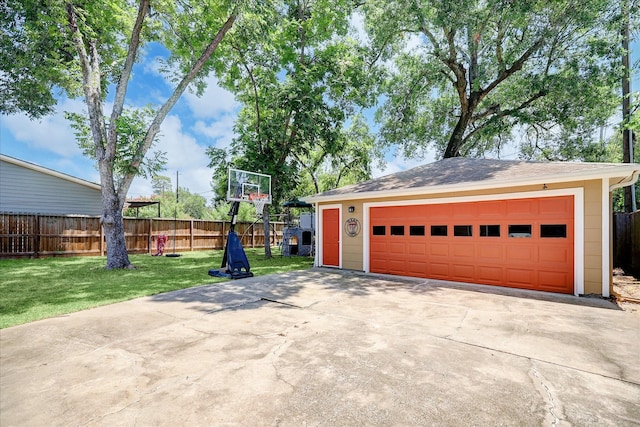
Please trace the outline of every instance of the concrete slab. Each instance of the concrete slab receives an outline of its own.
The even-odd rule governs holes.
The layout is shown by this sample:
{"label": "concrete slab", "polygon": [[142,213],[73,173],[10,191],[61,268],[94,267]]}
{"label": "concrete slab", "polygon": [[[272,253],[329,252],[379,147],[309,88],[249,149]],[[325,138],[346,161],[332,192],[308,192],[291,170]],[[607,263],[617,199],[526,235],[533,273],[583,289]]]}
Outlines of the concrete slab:
{"label": "concrete slab", "polygon": [[11,328],[0,331],[0,426],[241,425],[584,425],[613,426],[640,425],[640,311],[623,311],[609,301],[419,279],[402,279],[320,269],[252,278],[153,296]]}

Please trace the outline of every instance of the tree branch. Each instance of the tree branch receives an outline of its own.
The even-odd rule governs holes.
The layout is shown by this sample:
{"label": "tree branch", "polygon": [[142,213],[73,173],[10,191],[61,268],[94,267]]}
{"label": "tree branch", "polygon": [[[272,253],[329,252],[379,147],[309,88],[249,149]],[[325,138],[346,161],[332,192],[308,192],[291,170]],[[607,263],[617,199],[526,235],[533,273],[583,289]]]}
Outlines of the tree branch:
{"label": "tree branch", "polygon": [[66,5],[67,18],[73,42],[78,55],[82,72],[83,83],[83,87],[88,110],[90,127],[94,144],[95,155],[98,160],[104,159],[107,154],[106,149],[106,131],[102,106],[100,77],[99,58],[95,41],[90,42],[90,53],[87,52],[84,40],[79,28],[77,20],[77,15],[73,4],[67,0]]}
{"label": "tree branch", "polygon": [[119,79],[116,88],[113,106],[109,124],[108,139],[108,145],[115,149],[117,134],[116,128],[117,122],[121,115],[123,110],[125,97],[130,77],[137,53],[140,43],[140,36],[145,18],[150,6],[150,0],[140,0],[137,17],[133,27],[129,45],[126,59]]}
{"label": "tree branch", "polygon": [[[178,84],[169,98],[158,111],[145,136],[144,142],[134,157],[134,159],[131,163],[132,168],[136,169],[140,166],[145,154],[151,146],[159,130],[162,123],[170,111],[188,86],[197,76],[223,39],[226,34],[232,27],[237,17],[238,12],[236,7],[231,13],[216,35],[205,49],[200,57],[193,65],[191,69]],[[118,190],[119,194],[124,198],[135,175],[129,173]]]}
{"label": "tree branch", "polygon": [[498,77],[487,86],[481,93],[481,99],[483,98],[488,94],[503,81],[513,74],[520,70],[525,63],[544,43],[546,39],[546,35],[545,33],[531,46],[507,69],[505,69],[499,73]]}
{"label": "tree branch", "polygon": [[434,48],[434,54],[440,59],[444,61],[444,57],[441,55],[442,51],[440,46],[437,40],[431,31],[425,26],[423,21],[420,25],[420,30],[428,39]]}
{"label": "tree branch", "polygon": [[263,152],[263,147],[261,135],[261,114],[259,102],[258,91],[258,86],[255,77],[246,60],[244,54],[241,49],[237,47],[232,45],[232,47],[239,54],[242,65],[245,69],[251,81],[254,95],[256,116],[256,132],[258,140],[259,152]]}
{"label": "tree branch", "polygon": [[502,21],[498,22],[496,42],[496,61],[497,59],[499,69],[501,73],[507,68],[504,61],[502,48],[502,44],[504,40],[505,32],[503,28]]}
{"label": "tree branch", "polygon": [[451,29],[442,28],[445,34],[449,48],[447,57],[441,56],[441,60],[454,74],[457,80],[450,79],[452,82],[458,94],[462,111],[466,111],[468,109],[469,101],[467,98],[467,87],[466,70],[464,66],[457,61],[455,42],[455,30]]}
{"label": "tree branch", "polygon": [[485,111],[474,116],[472,121],[478,120],[493,114],[493,116],[479,126],[475,128],[465,136],[462,145],[475,134],[490,124],[504,117],[510,116],[517,112],[522,110],[528,107],[538,99],[547,95],[547,91],[543,90],[540,90],[518,106],[514,108],[506,110],[500,110],[500,104],[494,104]]}

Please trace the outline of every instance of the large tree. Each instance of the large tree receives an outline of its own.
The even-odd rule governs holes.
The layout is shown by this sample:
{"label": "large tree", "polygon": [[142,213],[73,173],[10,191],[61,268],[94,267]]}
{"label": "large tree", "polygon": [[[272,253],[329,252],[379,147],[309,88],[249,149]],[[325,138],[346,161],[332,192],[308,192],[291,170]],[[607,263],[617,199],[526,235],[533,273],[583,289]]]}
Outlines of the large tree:
{"label": "large tree", "polygon": [[[344,139],[348,120],[357,112],[359,107],[372,104],[374,98],[367,88],[370,76],[364,51],[349,34],[350,18],[356,7],[351,0],[285,0],[273,15],[262,17],[267,24],[242,28],[231,43],[234,60],[228,70],[221,76],[223,83],[243,105],[235,125],[236,135],[229,154],[234,167],[272,175],[273,202],[277,204],[293,194],[302,174],[309,172],[307,163],[315,155],[324,158],[334,158],[345,149]],[[222,165],[220,151],[210,150],[215,165]],[[267,231],[269,206],[265,206],[263,217]],[[270,248],[265,244],[265,255],[270,257]],[[363,164],[352,163],[354,168]]]}
{"label": "large tree", "polygon": [[353,184],[371,179],[373,166],[378,162],[382,166],[383,156],[375,143],[375,137],[370,131],[363,115],[357,115],[351,119],[348,127],[341,132],[336,148],[330,151],[322,145],[318,145],[311,151],[292,153],[292,155],[300,166],[298,181],[294,196],[302,197],[311,194],[318,193],[346,185]]}
{"label": "large tree", "polygon": [[520,142],[524,134],[531,149],[549,158],[558,157],[557,147],[580,144],[590,140],[594,129],[605,124],[615,109],[620,75],[618,66],[619,32],[611,23],[620,19],[619,8],[609,0],[522,0],[446,0],[393,2],[374,0],[365,2],[366,25],[372,46],[389,73],[385,88],[387,97],[377,116],[382,124],[381,135],[387,144],[401,147],[407,156],[415,156],[434,146],[442,157],[481,155],[486,152],[497,150],[506,142]]}
{"label": "large tree", "polygon": [[[134,177],[141,172],[146,153],[152,145],[163,121],[181,95],[192,82],[202,91],[202,78],[213,68],[221,69],[223,63],[213,55],[242,12],[251,13],[252,2],[224,0],[173,1],[127,0],[67,0],[63,1],[7,0],[0,8],[0,23],[4,31],[0,48],[0,86],[2,90],[1,113],[25,112],[35,118],[54,111],[57,91],[73,96],[84,95],[88,115],[86,125],[90,131],[90,155],[96,159],[100,176],[103,206],[101,218],[107,243],[107,268],[125,268],[130,266],[125,240],[122,215],[125,198]],[[142,46],[153,41],[159,42],[171,52],[165,67],[175,85],[171,94],[154,112],[144,133],[128,146],[136,148],[122,157],[121,140],[131,142],[131,135],[122,135],[126,97],[134,64],[141,56]],[[105,115],[105,102],[111,90],[112,110]],[[81,128],[76,117],[76,127]]]}

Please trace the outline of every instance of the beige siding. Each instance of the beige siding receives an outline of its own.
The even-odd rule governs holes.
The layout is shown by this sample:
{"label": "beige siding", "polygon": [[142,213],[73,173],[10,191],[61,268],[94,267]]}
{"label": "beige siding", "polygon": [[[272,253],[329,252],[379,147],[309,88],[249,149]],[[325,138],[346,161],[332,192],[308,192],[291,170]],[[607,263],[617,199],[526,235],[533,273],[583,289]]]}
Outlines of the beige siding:
{"label": "beige siding", "polygon": [[602,294],[602,184],[600,180],[588,181],[583,183],[584,192],[585,214],[585,248],[584,252],[585,256],[585,272],[584,294]]}
{"label": "beige siding", "polygon": [[[343,212],[342,239],[343,244],[342,248],[343,252],[343,256],[342,260],[343,268],[353,270],[363,270],[363,233],[367,232],[363,228],[363,204],[361,200],[356,202],[344,203],[342,211]],[[353,237],[348,235],[345,225],[346,221],[351,218],[356,218],[360,224],[360,231],[358,235]],[[355,210],[352,214],[348,210],[349,206],[353,206]]]}

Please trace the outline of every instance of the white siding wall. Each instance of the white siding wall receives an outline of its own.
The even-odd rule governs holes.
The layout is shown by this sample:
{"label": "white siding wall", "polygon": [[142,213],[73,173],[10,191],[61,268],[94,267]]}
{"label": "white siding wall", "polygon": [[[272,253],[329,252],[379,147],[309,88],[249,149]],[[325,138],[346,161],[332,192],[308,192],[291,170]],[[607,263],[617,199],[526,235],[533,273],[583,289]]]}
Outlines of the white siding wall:
{"label": "white siding wall", "polygon": [[84,185],[11,163],[0,160],[0,212],[49,214],[64,215],[72,214],[85,215],[101,215],[101,194],[99,190]]}

